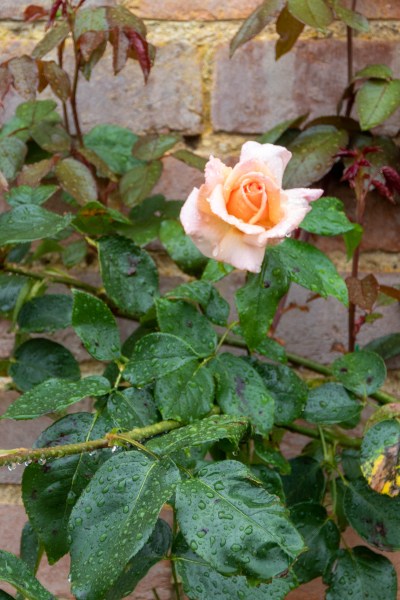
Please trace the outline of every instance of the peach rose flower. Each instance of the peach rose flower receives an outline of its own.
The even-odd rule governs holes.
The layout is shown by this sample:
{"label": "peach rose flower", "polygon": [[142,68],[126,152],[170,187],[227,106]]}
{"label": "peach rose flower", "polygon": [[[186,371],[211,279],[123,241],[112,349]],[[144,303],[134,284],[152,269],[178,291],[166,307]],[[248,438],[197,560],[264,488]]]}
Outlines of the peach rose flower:
{"label": "peach rose flower", "polygon": [[232,168],[226,166],[218,159],[211,157],[205,168],[205,182],[199,189],[194,188],[182,208],[180,218],[186,233],[205,256],[228,263],[239,269],[255,272],[260,272],[266,246],[270,244],[277,244],[297,228],[311,208],[309,202],[317,199],[323,194],[323,190],[302,188],[282,190],[282,178],[284,170],[291,157],[291,152],[280,146],[249,141],[243,145],[239,162]]}

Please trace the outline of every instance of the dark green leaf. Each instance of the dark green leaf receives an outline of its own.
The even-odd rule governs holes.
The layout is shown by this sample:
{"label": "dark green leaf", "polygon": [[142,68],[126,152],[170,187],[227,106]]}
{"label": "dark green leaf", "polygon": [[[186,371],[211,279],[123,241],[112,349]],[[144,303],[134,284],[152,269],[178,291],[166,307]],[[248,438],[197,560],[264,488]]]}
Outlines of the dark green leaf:
{"label": "dark green leaf", "polygon": [[398,473],[400,458],[400,423],[398,419],[391,420],[383,420],[370,427],[366,433],[362,441],[361,452],[361,469],[364,476],[372,489],[381,494],[385,494],[392,497],[400,495],[400,478]]}
{"label": "dark green leaf", "polygon": [[234,267],[225,263],[210,259],[208,261],[201,278],[202,280],[207,281],[211,283],[215,283],[231,273],[234,269]]}
{"label": "dark green leaf", "polygon": [[133,133],[128,129],[113,125],[102,124],[104,125],[97,125],[88,133],[84,135],[84,143],[86,147],[94,151],[110,168],[115,173],[122,175],[140,162],[132,156],[132,148],[138,139],[138,136]]}
{"label": "dark green leaf", "polygon": [[62,379],[50,379],[36,386],[15,400],[1,417],[2,419],[6,418],[18,420],[31,419],[53,412],[60,411],[77,402],[87,397],[94,396],[101,396],[110,392],[110,384],[108,380],[103,377],[97,376],[89,376],[77,382],[72,382]]}
{"label": "dark green leaf", "polygon": [[288,0],[288,8],[294,17],[301,21],[305,24],[315,28],[324,28],[330,24],[333,18],[333,15],[324,0]]}
{"label": "dark green leaf", "polygon": [[326,593],[326,600],[343,600],[350,597],[354,600],[364,600],[368,598],[375,600],[397,600],[397,581],[396,572],[392,564],[386,557],[377,554],[362,545],[348,550],[343,549],[339,551],[338,556],[329,579],[329,587]]}
{"label": "dark green leaf", "polygon": [[267,252],[262,267],[260,274],[250,276],[249,281],[246,285],[238,289],[235,295],[235,302],[239,314],[241,330],[250,349],[254,349],[259,344],[263,341],[271,324],[280,300],[287,292],[289,288],[289,284],[286,272],[271,252]]}
{"label": "dark green leaf", "polygon": [[400,79],[395,79],[390,81],[376,80],[370,80],[365,82],[357,93],[356,98],[356,108],[359,116],[361,129],[366,130],[373,128],[381,124],[393,114],[400,107]]}
{"label": "dark green leaf", "polygon": [[378,390],[384,382],[386,377],[386,367],[382,358],[373,352],[362,350],[362,351],[351,353],[337,359],[332,365],[332,369],[335,376],[346,388],[353,392],[362,396],[366,396]]}
{"label": "dark green leaf", "polygon": [[272,18],[276,11],[280,9],[282,5],[282,0],[264,0],[250,15],[242,24],[240,28],[233,38],[230,43],[230,56],[232,57],[234,53],[238,48],[261,32]]}
{"label": "dark green leaf", "polygon": [[71,215],[60,216],[54,213],[35,205],[32,204],[28,205],[22,205],[0,215],[0,246],[6,244],[27,242],[39,239],[52,237],[67,227],[71,221]]}
{"label": "dark green leaf", "polygon": [[395,333],[387,335],[375,339],[368,343],[363,349],[364,350],[373,352],[381,356],[385,360],[389,359],[400,354],[400,333]]}
{"label": "dark green leaf", "polygon": [[367,66],[361,70],[357,71],[352,80],[364,79],[362,78],[371,79],[382,79],[390,81],[393,77],[393,73],[391,69],[387,65],[383,64],[373,64]]}
{"label": "dark green leaf", "polygon": [[265,489],[271,494],[278,496],[283,503],[285,502],[285,499],[282,482],[281,478],[278,472],[262,464],[254,464],[250,467],[252,472],[260,481]]}
{"label": "dark green leaf", "polygon": [[260,354],[268,358],[273,361],[277,362],[286,363],[287,361],[287,357],[285,349],[280,343],[273,339],[269,337],[265,337],[256,347],[254,350],[257,354]]}
{"label": "dark green leaf", "polygon": [[130,220],[117,210],[107,207],[99,202],[93,201],[86,204],[79,210],[73,222],[73,226],[81,233],[92,235],[102,235],[113,232],[116,230],[119,224],[129,224]]}
{"label": "dark green leaf", "polygon": [[307,114],[295,118],[283,121],[266,132],[257,139],[258,142],[263,144],[266,143],[273,143],[277,142],[286,131],[293,128],[296,128],[302,124],[308,115]]}
{"label": "dark green leaf", "polygon": [[20,551],[20,557],[29,567],[32,573],[36,574],[36,572],[39,566],[40,560],[43,550],[37,535],[29,521],[24,526],[21,534]]}
{"label": "dark green leaf", "polygon": [[204,268],[207,263],[207,259],[201,254],[192,241],[184,232],[182,225],[176,221],[171,220],[167,220],[162,222],[160,229],[160,240],[173,260],[184,272],[195,275],[200,273]]}
{"label": "dark green leaf", "polygon": [[84,260],[86,256],[87,252],[87,245],[84,240],[80,240],[70,244],[63,249],[61,257],[64,265],[69,268],[74,266],[78,264]]}
{"label": "dark green leaf", "polygon": [[5,194],[5,198],[12,207],[25,204],[32,204],[41,205],[53,195],[59,187],[55,185],[43,185],[36,188],[24,185],[13,188]]}
{"label": "dark green leaf", "polygon": [[332,296],[336,298],[346,306],[348,302],[348,294],[346,285],[344,281],[340,276],[331,260],[322,252],[313,246],[307,243],[292,239],[284,239],[286,240],[269,251],[274,253],[287,272],[292,281],[324,297]]}
{"label": "dark green leaf", "polygon": [[158,299],[156,302],[157,319],[162,332],[172,334],[185,340],[196,352],[200,356],[206,357],[213,353],[216,347],[217,341],[217,336],[215,331],[207,319],[192,305],[184,301],[173,301],[165,299]]}
{"label": "dark green leaf", "polygon": [[78,380],[80,377],[80,371],[79,364],[69,350],[63,346],[51,340],[43,338],[37,338],[26,341],[17,348],[10,369],[10,374],[19,389],[26,391],[48,379],[58,377],[67,380]]}
{"label": "dark green leaf", "polygon": [[149,134],[139,138],[134,145],[132,149],[132,154],[138,159],[146,161],[152,161],[161,158],[163,155],[180,141],[180,136],[168,134]]}
{"label": "dark green leaf", "polygon": [[276,60],[291,50],[304,28],[304,24],[300,21],[288,10],[288,6],[286,4],[280,13],[280,14],[276,22],[276,31],[279,36],[279,38],[276,43],[275,52]]}
{"label": "dark green leaf", "polygon": [[97,198],[97,187],[95,179],[89,169],[82,163],[70,157],[62,160],[56,165],[55,173],[63,189],[79,202],[83,204],[90,201],[95,201]]}
{"label": "dark green leaf", "polygon": [[280,474],[286,475],[291,473],[291,466],[288,460],[281,453],[278,446],[269,441],[256,438],[255,440],[254,449],[255,455],[265,463],[271,467],[278,469]]}
{"label": "dark green leaf", "polygon": [[[98,468],[110,455],[110,451],[97,451],[93,453],[85,453],[72,455],[49,461],[45,464],[32,463],[24,471],[22,486],[22,495],[26,511],[33,526],[45,548],[50,564],[54,563],[67,553],[69,548],[67,527],[72,508],[80,495]],[[41,434],[35,445],[38,449],[85,442],[101,437],[107,432],[107,424],[95,415],[87,413],[77,413],[67,416],[53,424]]]}
{"label": "dark green leaf", "polygon": [[199,478],[185,481],[177,487],[176,496],[177,516],[180,528],[191,549],[222,574],[230,575],[241,573],[260,579],[268,579],[284,572],[304,548],[302,539],[288,519],[287,512],[276,497],[269,494],[261,485],[248,468],[239,462],[229,460],[204,467],[199,473]]}
{"label": "dark green leaf", "polygon": [[129,388],[121,392],[117,390],[111,394],[107,402],[107,409],[111,419],[119,429],[126,430],[131,430],[138,427],[143,427],[155,423],[158,419],[156,408],[150,392],[145,389]]}
{"label": "dark green leaf", "polygon": [[308,550],[298,558],[294,567],[294,571],[300,583],[304,583],[324,574],[332,562],[339,547],[340,539],[340,533],[333,520],[329,517],[325,508],[319,504],[307,502],[292,506],[290,513],[293,522],[297,529],[303,537]]}
{"label": "dark green leaf", "polygon": [[267,390],[275,402],[275,413],[274,420],[276,425],[287,425],[291,423],[296,419],[300,417],[306,402],[308,393],[307,386],[297,374],[291,369],[282,365],[273,365],[254,360],[252,364],[261,377]]}
{"label": "dark green leaf", "polygon": [[15,137],[7,137],[0,139],[0,171],[8,181],[14,180],[17,174],[23,166],[24,160],[27,152],[27,148],[24,142]]}
{"label": "dark green leaf", "polygon": [[73,297],[72,324],[76,333],[81,339],[86,349],[92,356],[98,360],[113,360],[120,357],[120,340],[116,320],[107,305],[99,299],[83,291],[74,290]]}
{"label": "dark green leaf", "polygon": [[120,182],[120,190],[123,201],[127,206],[134,206],[138,204],[150,194],[153,188],[161,176],[163,167],[161,161],[156,160],[148,163],[139,163],[132,167],[122,178]]}
{"label": "dark green leaf", "polygon": [[269,583],[256,585],[250,582],[243,576],[236,576],[226,577],[210,567],[210,565],[189,549],[185,541],[181,540],[175,549],[174,559],[183,583],[183,588],[188,598],[196,600],[208,600],[216,598],[220,600],[243,600],[251,598],[255,600],[283,600],[291,590],[297,587],[296,577],[292,574],[274,579]]}
{"label": "dark green leaf", "polygon": [[157,380],[155,390],[155,397],[157,404],[164,419],[174,419],[180,421],[190,422],[206,415],[211,409],[214,396],[214,384],[210,371],[195,360],[188,362],[172,373],[170,373]]}
{"label": "dark green leaf", "polygon": [[101,238],[98,245],[101,271],[104,286],[109,297],[116,305],[129,315],[137,317],[145,313],[154,304],[154,299],[158,294],[158,274],[156,266],[149,254],[137,246],[131,241],[126,238],[118,236]]}
{"label": "dark green leaf", "polygon": [[64,294],[49,294],[44,296],[34,298],[23,305],[18,315],[17,322],[21,331],[26,332],[51,332],[71,326],[72,308],[72,298]]}
{"label": "dark green leaf", "polygon": [[359,419],[362,408],[362,404],[353,395],[349,394],[343,386],[337,383],[327,383],[310,390],[305,408],[303,417],[310,422],[319,424],[328,425],[350,421],[354,419]]}
{"label": "dark green leaf", "polygon": [[207,159],[197,155],[185,149],[182,149],[172,153],[172,156],[178,160],[194,168],[203,172],[206,164],[207,163]]}
{"label": "dark green leaf", "polygon": [[[138,553],[149,539],[155,526],[163,504],[169,500],[180,478],[178,469],[170,459],[156,460],[138,452],[124,452],[111,458],[97,471],[90,484],[80,497],[71,514],[70,525],[72,541],[71,548],[71,566],[72,590],[77,599],[96,600],[105,595],[123,573],[130,559]],[[91,560],[95,554],[97,560]]]}
{"label": "dark green leaf", "polygon": [[400,497],[395,498],[391,498],[373,491],[363,479],[357,479],[349,482],[345,492],[344,507],[346,516],[350,524],[360,536],[370,544],[381,550],[394,551],[400,550],[400,534],[399,521]]}
{"label": "dark green leaf", "polygon": [[331,168],[336,160],[334,156],[339,150],[347,145],[348,135],[346,131],[336,129],[336,127],[329,125],[316,125],[307,129],[297,136],[293,142],[288,146],[293,155],[285,171],[284,178],[284,187],[306,187],[322,178]]}
{"label": "dark green leaf", "polygon": [[208,319],[214,323],[222,326],[226,325],[230,310],[229,303],[223,298],[215,287],[206,281],[195,281],[182,284],[166,294],[166,297],[176,300],[182,300],[186,299],[198,303],[203,309]]}
{"label": "dark green leaf", "polygon": [[195,352],[186,342],[175,336],[163,333],[152,333],[141,338],[137,343],[133,350],[131,359],[124,370],[123,377],[134,385],[140,386],[151,382],[156,379],[172,373],[179,369],[186,364],[192,362],[197,356]]}
{"label": "dark green leaf", "polygon": [[[52,123],[42,122],[35,126],[31,132],[31,136],[38,146],[47,152],[54,153],[62,153],[70,151],[72,141],[69,135],[65,130],[62,125]],[[73,160],[72,158],[67,160]]]}
{"label": "dark green leaf", "polygon": [[182,427],[163,436],[154,438],[147,443],[146,447],[153,451],[162,455],[170,454],[175,452],[195,446],[199,446],[216,442],[222,439],[227,439],[233,446],[237,447],[240,441],[246,433],[249,425],[247,419],[240,419],[226,415],[215,415],[203,419],[188,426]]}
{"label": "dark green leaf", "polygon": [[23,276],[11,274],[0,274],[0,312],[5,313],[12,311],[15,307],[19,297],[24,287],[27,283],[28,279]]}
{"label": "dark green leaf", "polygon": [[62,21],[55,24],[46,34],[34,48],[31,54],[34,59],[40,59],[51,51],[55,48],[65,40],[69,34],[69,25],[67,21]]}
{"label": "dark green leaf", "polygon": [[212,364],[214,376],[217,382],[217,402],[225,414],[248,417],[256,432],[266,435],[273,428],[275,403],[272,396],[268,391],[262,379],[255,369],[244,360],[229,353],[219,354]]}
{"label": "dark green leaf", "polygon": [[9,583],[28,600],[56,600],[39,582],[34,576],[30,569],[24,561],[10,553],[0,549],[0,581],[5,581]]}
{"label": "dark green leaf", "polygon": [[166,556],[172,540],[172,533],[168,524],[161,519],[157,520],[155,528],[147,542],[137,554],[131,558],[125,567],[123,572],[111,588],[107,592],[105,596],[105,600],[118,600],[122,597],[128,596],[135,588],[151,567],[161,560]]}
{"label": "dark green leaf", "polygon": [[332,236],[348,232],[354,229],[354,225],[347,217],[344,211],[344,206],[342,201],[333,197],[323,197],[311,203],[311,210],[306,216],[301,224],[301,228],[311,233],[327,236]]}
{"label": "dark green leaf", "polygon": [[314,502],[319,503],[322,501],[325,489],[325,480],[324,475],[317,461],[308,456],[299,456],[290,460],[291,470],[290,474],[282,476],[284,490],[288,506],[292,506],[304,502]]}

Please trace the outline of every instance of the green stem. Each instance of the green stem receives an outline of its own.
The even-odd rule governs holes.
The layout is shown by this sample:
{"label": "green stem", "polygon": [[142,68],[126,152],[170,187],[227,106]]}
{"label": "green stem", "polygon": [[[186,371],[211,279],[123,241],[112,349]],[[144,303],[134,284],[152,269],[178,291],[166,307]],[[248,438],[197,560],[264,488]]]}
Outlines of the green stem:
{"label": "green stem", "polygon": [[[362,439],[358,438],[352,438],[338,431],[332,432],[326,429],[323,429],[323,435],[325,440],[332,443],[336,442],[344,447],[353,448],[360,448]],[[294,423],[285,426],[285,429],[314,439],[321,439],[321,435],[319,430],[304,426],[296,423]]]}
{"label": "green stem", "polygon": [[[176,600],[182,600],[180,583],[179,581],[178,576],[176,569],[176,565],[174,560],[171,560],[171,569],[174,585],[175,590]],[[173,539],[175,539],[177,534],[177,523],[176,519],[175,510],[174,512],[172,528]]]}
{"label": "green stem", "polygon": [[46,272],[38,273],[31,270],[18,267],[6,263],[2,269],[7,272],[20,275],[41,281],[50,281],[53,283],[57,283],[83,290],[96,295],[101,294],[101,289],[68,275],[61,275],[51,274]]}

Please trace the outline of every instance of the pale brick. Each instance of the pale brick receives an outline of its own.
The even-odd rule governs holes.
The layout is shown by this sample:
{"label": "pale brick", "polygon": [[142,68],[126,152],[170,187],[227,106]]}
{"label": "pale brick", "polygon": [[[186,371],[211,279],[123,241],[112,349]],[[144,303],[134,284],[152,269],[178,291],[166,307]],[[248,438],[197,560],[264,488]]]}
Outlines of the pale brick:
{"label": "pale brick", "polygon": [[[252,41],[237,51],[230,60],[227,47],[220,47],[216,54],[214,82],[212,93],[212,121],[214,130],[241,133],[262,133],[283,120],[308,113],[310,119],[323,115],[335,114],[337,103],[346,84],[346,44],[344,40],[332,39],[299,41],[292,52],[275,61],[273,41]],[[355,40],[355,68],[358,69],[372,62],[377,63],[382,62],[392,67],[395,75],[400,75],[400,60],[397,43],[391,41],[369,40]],[[393,135],[398,129],[398,110],[384,126],[385,132]]]}
{"label": "pale brick", "polygon": [[[41,6],[46,9],[50,8],[52,4],[52,0],[1,0],[0,5],[0,19],[22,20],[25,8],[31,5]],[[116,4],[116,0],[86,0],[85,6],[104,6],[106,5],[111,6]]]}

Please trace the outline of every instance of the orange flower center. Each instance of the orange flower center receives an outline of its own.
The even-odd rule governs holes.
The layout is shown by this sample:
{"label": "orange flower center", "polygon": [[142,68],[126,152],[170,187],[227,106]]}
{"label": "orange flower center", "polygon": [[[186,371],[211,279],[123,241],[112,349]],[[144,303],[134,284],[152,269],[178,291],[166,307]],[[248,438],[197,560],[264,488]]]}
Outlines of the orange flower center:
{"label": "orange flower center", "polygon": [[267,192],[266,184],[262,176],[258,177],[253,175],[252,177],[243,177],[239,184],[231,192],[227,200],[226,207],[229,214],[238,218],[249,224],[258,224],[265,227],[272,227],[276,222],[271,213],[271,208],[275,207],[277,201],[279,202],[279,191],[276,198],[277,194],[274,190]]}

